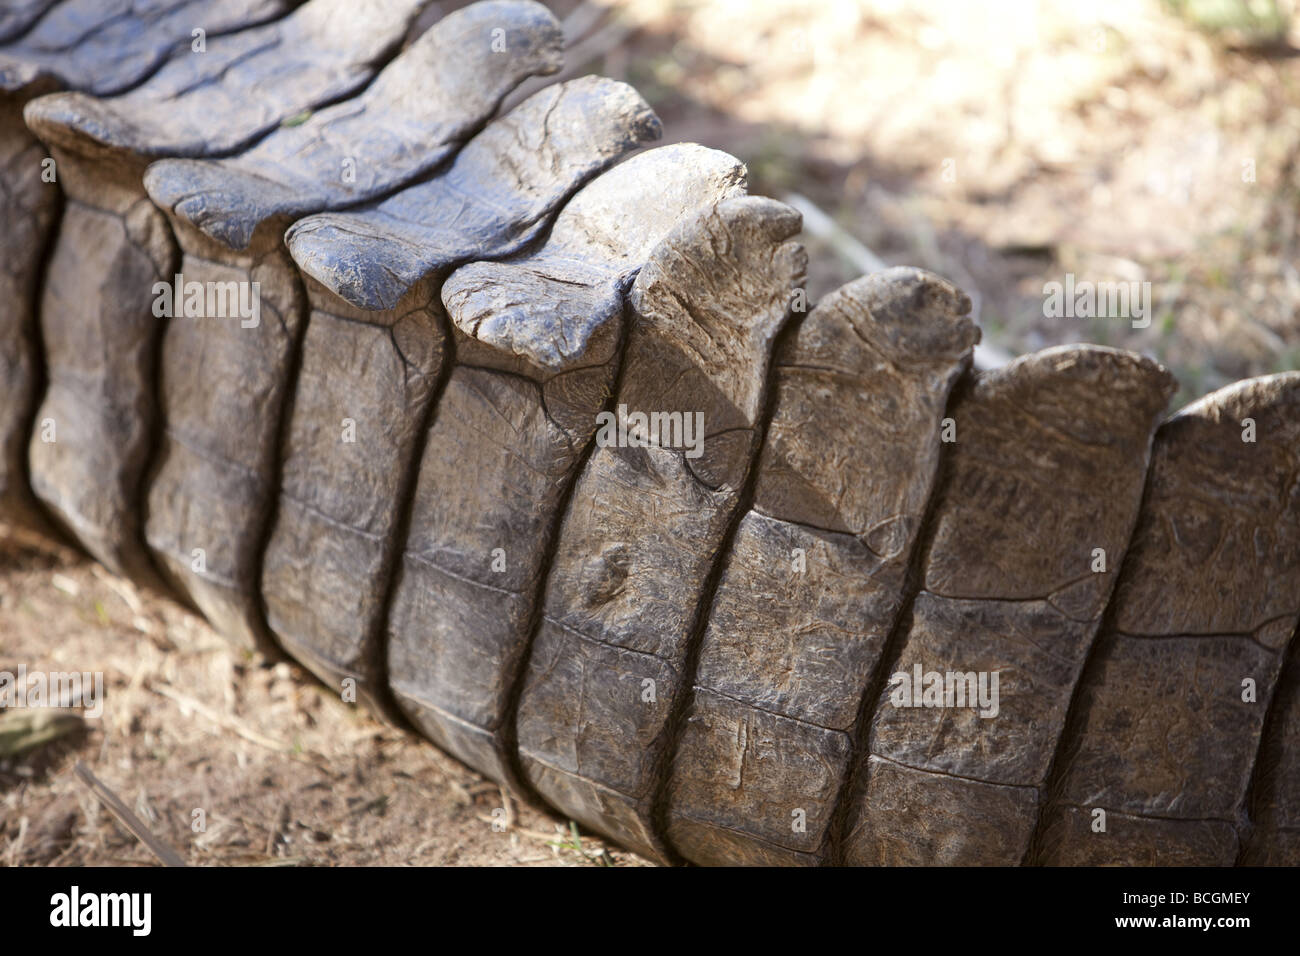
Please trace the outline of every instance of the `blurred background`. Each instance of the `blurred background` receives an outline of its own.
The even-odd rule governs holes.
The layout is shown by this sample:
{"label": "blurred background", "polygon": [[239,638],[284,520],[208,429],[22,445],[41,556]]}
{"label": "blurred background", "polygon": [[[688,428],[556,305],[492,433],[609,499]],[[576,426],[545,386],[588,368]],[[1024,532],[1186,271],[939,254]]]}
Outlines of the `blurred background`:
{"label": "blurred background", "polygon": [[[1002,0],[986,4],[948,0],[546,0],[567,27],[567,77],[597,71],[637,86],[665,122],[665,142],[694,141],[731,152],[749,164],[752,191],[794,202],[804,210],[812,263],[808,288],[813,299],[879,264],[920,266],[949,277],[972,296],[987,345],[1006,356],[1076,340],[1132,348],[1164,361],[1183,383],[1176,405],[1242,377],[1300,367],[1300,274],[1297,270],[1297,213],[1300,209],[1300,37],[1295,0]],[[1068,273],[1078,280],[1151,282],[1151,324],[1140,330],[1121,317],[1045,318],[1043,285]],[[432,18],[465,4],[440,3]]]}

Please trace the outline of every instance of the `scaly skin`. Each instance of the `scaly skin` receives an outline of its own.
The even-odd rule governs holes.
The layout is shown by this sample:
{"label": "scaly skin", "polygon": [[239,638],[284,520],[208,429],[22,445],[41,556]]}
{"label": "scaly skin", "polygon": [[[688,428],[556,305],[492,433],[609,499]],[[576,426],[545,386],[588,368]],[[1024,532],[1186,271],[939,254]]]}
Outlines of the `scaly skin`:
{"label": "scaly skin", "polygon": [[[437,58],[396,78],[250,144],[305,106],[353,93],[395,52],[391,26],[364,17],[348,52],[332,0],[311,0],[291,18],[208,41],[221,68],[173,61],[122,98],[61,94],[27,104],[26,121],[57,158],[68,212],[43,277],[40,245],[58,203],[32,179],[41,150],[11,115],[1,173],[32,231],[6,263],[6,433],[29,445],[32,485],[45,510],[112,568],[192,602],[232,639],[297,656],[335,688],[409,720],[456,757],[610,838],[665,862],[712,864],[1295,864],[1300,861],[1300,547],[1300,372],[1241,381],[1164,419],[1173,379],[1154,361],[1092,345],[1047,349],[985,374],[969,369],[977,334],[960,290],[918,269],[892,269],[857,280],[808,309],[796,212],[744,192],[743,165],[703,147],[671,146],[623,159],[660,131],[652,113],[626,85],[584,78],[489,120],[506,87],[558,65],[554,27],[529,4],[480,4],[466,43],[491,42],[499,17],[504,57]],[[213,318],[156,319],[150,286],[180,266],[188,279],[262,283],[261,327]],[[256,30],[282,37],[292,19],[349,68],[302,56],[268,101],[237,102],[294,52],[257,45]],[[636,416],[699,413],[703,443],[641,441]],[[35,515],[18,455],[4,456],[4,502],[13,514]],[[354,143],[374,164],[358,182],[329,180]],[[413,150],[400,117],[429,126],[430,154]],[[150,97],[180,87],[179,120]],[[39,276],[41,340],[27,335]],[[41,441],[41,418],[55,420],[59,442]]]}

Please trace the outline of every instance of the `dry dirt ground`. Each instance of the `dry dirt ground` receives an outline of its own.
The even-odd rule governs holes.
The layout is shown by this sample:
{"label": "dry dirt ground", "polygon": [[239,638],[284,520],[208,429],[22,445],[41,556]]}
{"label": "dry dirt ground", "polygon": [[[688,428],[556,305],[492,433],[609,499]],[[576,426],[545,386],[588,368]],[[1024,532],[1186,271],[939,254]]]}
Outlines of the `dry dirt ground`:
{"label": "dry dirt ground", "polygon": [[[1154,354],[1181,377],[1183,401],[1241,377],[1300,365],[1300,291],[1296,225],[1300,202],[1300,38],[1292,0],[1107,0],[1085,3],[864,0],[630,0],[616,4],[554,0],[569,34],[571,74],[598,72],[636,84],[664,119],[668,141],[692,140],[730,151],[749,163],[753,192],[811,202],[837,226],[810,239],[812,298],[859,274],[863,247],[890,264],[919,265],[948,276],[972,294],[987,341],[1012,355],[1069,340],[1121,345]],[[105,715],[25,754],[0,760],[0,864],[151,864],[155,857],[111,816],[73,770],[81,760],[166,844],[195,864],[637,864],[643,861],[570,830],[568,822],[507,800],[496,787],[431,748],[345,704],[294,665],[234,656],[203,623],[171,603],[114,580],[70,550],[13,538],[0,533],[0,670],[102,670],[106,683]],[[1071,272],[1081,279],[1151,281],[1154,319],[1145,330],[1120,319],[1064,320],[1044,316],[1042,286]],[[494,832],[496,809],[509,825]]]}
{"label": "dry dirt ground", "polygon": [[[53,741],[19,756],[0,756],[0,865],[154,865],[159,861],[107,811],[73,770],[79,761],[120,798],[153,835],[193,865],[637,865],[642,860],[575,831],[565,821],[509,799],[499,788],[405,731],[385,726],[319,684],[295,664],[236,654],[200,619],[166,599],[136,589],[71,550],[0,525],[0,672],[103,672],[103,715],[83,720]],[[47,711],[10,708],[0,720],[49,715]],[[0,731],[0,751],[11,738]]]}

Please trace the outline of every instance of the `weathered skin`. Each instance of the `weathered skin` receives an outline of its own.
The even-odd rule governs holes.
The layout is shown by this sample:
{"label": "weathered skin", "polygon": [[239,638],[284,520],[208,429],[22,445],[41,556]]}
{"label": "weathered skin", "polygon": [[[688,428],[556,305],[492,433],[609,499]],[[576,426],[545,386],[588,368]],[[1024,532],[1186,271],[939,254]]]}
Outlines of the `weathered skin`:
{"label": "weathered skin", "polygon": [[1294,634],[1288,649],[1289,660],[1278,683],[1264,728],[1251,786],[1251,798],[1247,807],[1253,827],[1249,832],[1240,861],[1249,865],[1297,865],[1300,861],[1300,656]]}
{"label": "weathered skin", "polygon": [[[446,749],[482,771],[511,778],[509,705],[534,626],[546,560],[574,477],[596,429],[596,414],[607,404],[618,368],[624,294],[632,276],[682,215],[743,191],[744,167],[731,156],[701,147],[680,145],[645,152],[589,183],[560,212],[544,248],[502,263],[474,263],[454,272],[442,293],[457,334],[457,364],[448,381],[424,451],[388,634],[390,681],[400,704],[415,724]],[[500,489],[485,501],[482,488]]]}
{"label": "weathered skin", "polygon": [[598,447],[586,462],[565,516],[546,586],[541,623],[524,678],[517,718],[519,756],[528,781],[544,798],[578,821],[658,859],[668,855],[653,820],[657,784],[666,770],[676,700],[688,687],[684,671],[704,589],[739,504],[760,441],[772,342],[788,318],[793,294],[803,279],[807,255],[790,239],[799,229],[798,213],[774,201],[748,197],[728,200],[685,219],[656,249],[633,285],[627,357],[615,398],[631,412],[703,412],[705,435],[703,456],[687,460],[685,450],[663,447]]}
{"label": "weathered skin", "polygon": [[[316,0],[272,26],[207,38],[207,54],[178,51],[138,90],[107,100],[64,94],[32,100],[24,113],[58,158],[58,180],[34,191],[41,150],[15,123],[21,101],[59,82],[41,63],[3,59],[0,172],[18,203],[9,241],[37,246],[64,188],[68,215],[41,289],[41,335],[27,337],[38,250],[19,248],[0,274],[0,362],[14,372],[5,427],[30,430],[31,484],[56,517],[113,568],[143,578],[154,565],[139,536],[144,517],[167,576],[234,640],[266,640],[265,609],[287,649],[332,683],[354,676],[362,698],[396,701],[437,744],[598,832],[659,859],[720,863],[1300,863],[1300,665],[1293,636],[1300,613],[1300,372],[1248,381],[1213,394],[1152,431],[1171,388],[1164,370],[1133,354],[1087,346],[1047,350],[980,377],[966,373],[973,336],[963,295],[931,275],[894,269],[849,285],[803,317],[797,213],[744,193],[739,161],[697,146],[665,147],[601,171],[659,131],[645,103],[624,85],[587,78],[539,94],[500,120],[441,114],[433,102],[388,103],[378,95],[296,116],[358,90],[397,45],[416,6]],[[162,364],[152,282],[185,278],[261,282],[259,321],[171,319]],[[996,717],[968,708],[904,708],[892,695],[910,667],[1000,676]],[[596,440],[598,412],[702,412],[703,448]],[[442,58],[410,47],[464,111],[491,107],[513,74],[461,48]],[[115,82],[145,61],[96,41],[58,67]],[[261,139],[252,159],[163,165],[150,179],[178,234],[140,188],[151,156],[227,157]],[[355,151],[376,164],[366,179],[325,181]],[[506,43],[544,65],[557,36],[542,16],[536,48]],[[44,361],[49,432],[29,398]],[[0,36],[33,11],[25,2],[0,15]],[[0,475],[21,496],[12,444]],[[288,220],[316,202],[331,207],[288,231]],[[491,69],[478,82],[458,75],[452,61]],[[139,478],[157,446],[150,496]],[[425,152],[401,117],[426,129]],[[793,310],[803,321],[776,342]]]}
{"label": "weathered skin", "polygon": [[174,268],[177,251],[164,219],[146,199],[131,197],[129,183],[98,180],[96,204],[78,198],[70,164],[60,161],[61,180],[69,195],[41,301],[41,327],[47,382],[28,449],[31,486],[56,521],[98,560],[116,573],[147,584],[157,583],[139,537],[139,485],[150,449],[155,413],[152,385],[155,378],[155,321],[151,313],[151,288]]}
{"label": "weathered skin", "polygon": [[[849,864],[1019,863],[1027,851],[1055,747],[1076,681],[1102,617],[1139,507],[1152,433],[1174,387],[1170,375],[1153,362],[1101,347],[1071,347],[1035,353],[976,379],[954,407],[955,437],[933,511],[933,531],[924,553],[923,588],[913,601],[867,729],[867,761],[859,768],[849,809],[844,854]],[[901,706],[894,674],[912,678],[919,664],[923,672],[999,675],[997,710],[968,706]]]}
{"label": "weathered skin", "polygon": [[[323,520],[358,520],[381,502],[337,500],[335,509],[323,506],[329,489],[307,489],[321,472],[300,444],[323,437],[315,426],[292,448],[281,449],[285,403],[291,392],[309,307],[283,235],[291,211],[351,204],[371,194],[398,187],[427,167],[409,162],[416,128],[429,130],[425,148],[443,157],[458,147],[460,138],[486,121],[504,93],[530,74],[557,69],[558,26],[536,3],[495,2],[473,6],[437,23],[381,73],[374,86],[387,98],[362,97],[327,109],[301,125],[281,129],[231,163],[165,162],[150,167],[145,182],[152,198],[169,212],[186,255],[182,267],[187,280],[257,282],[265,299],[270,292],[275,318],[248,329],[242,317],[175,317],[169,322],[162,349],[166,433],[149,493],[148,541],[176,588],[247,646],[271,646],[259,595],[262,557],[286,453],[292,456],[285,494]],[[334,623],[344,640],[326,630],[303,633],[281,605],[276,608],[296,652],[325,679],[357,675],[350,651],[366,644],[364,633],[356,633],[357,616],[372,617],[375,609],[350,594],[366,577],[338,592],[353,614]],[[431,295],[418,293],[407,309],[425,313],[400,327],[415,360],[440,363],[437,321],[427,308]],[[276,176],[288,182],[322,177],[317,188],[291,210],[267,201],[267,184]],[[340,155],[348,142],[373,142],[356,184],[343,181]],[[439,74],[440,96],[424,99],[416,82],[429,65],[454,62],[463,75]],[[306,597],[301,580],[315,563],[298,554],[298,581],[278,580],[275,599]],[[382,547],[350,567],[371,579],[384,573]],[[338,344],[313,342],[311,357],[327,365],[339,359]],[[421,407],[431,380],[426,367],[411,401]],[[507,53],[492,53],[492,29],[505,29]],[[329,430],[342,439],[342,419],[364,414],[359,407],[352,416],[341,414]],[[404,376],[404,362],[389,367],[392,384]],[[393,326],[399,316],[377,317],[376,326]],[[204,550],[204,564],[195,566],[194,549]],[[306,417],[322,411],[302,401]],[[293,572],[278,562],[269,573]],[[317,584],[333,587],[327,572]],[[405,127],[406,135],[379,135]],[[319,542],[328,559],[331,543]],[[222,412],[213,416],[214,394]],[[235,208],[248,215],[229,217]]]}
{"label": "weathered skin", "polygon": [[445,171],[382,202],[344,212],[319,214],[300,219],[285,238],[301,269],[359,308],[381,311],[394,308],[416,283],[484,254],[510,255],[535,240],[550,223],[557,200],[632,150],[662,136],[659,120],[632,87],[599,77],[585,77],[546,88],[488,126],[464,146]]}
{"label": "weathered skin", "polygon": [[[19,64],[56,78],[59,87],[96,96],[109,96],[130,90],[148,77],[156,68],[178,50],[197,42],[191,31],[203,29],[205,39],[248,28],[282,16],[293,6],[288,0],[153,0],[145,5],[135,0],[61,0],[30,29],[8,46],[0,47],[0,71]],[[5,14],[16,20],[15,10],[0,11],[0,40],[5,39]]]}
{"label": "weathered skin", "polygon": [[375,643],[382,617],[403,503],[409,496],[407,475],[422,425],[436,391],[447,353],[445,321],[432,284],[421,284],[394,310],[370,313],[354,308],[309,278],[306,287],[312,309],[303,342],[300,369],[288,415],[278,499],[259,581],[270,629],[278,643],[337,689],[345,678],[371,706],[382,706]]}
{"label": "weathered skin", "polygon": [[[529,0],[486,0],[457,11],[438,21],[378,75],[372,84],[355,97],[316,112],[301,125],[277,129],[250,149],[228,159],[161,163],[150,171],[150,192],[156,202],[233,249],[246,248],[257,230],[268,225],[280,234],[295,217],[374,199],[439,166],[495,112],[504,96],[528,76],[553,74],[562,64],[563,38],[558,22],[544,7]],[[502,31],[499,44],[494,44],[494,31]]]}
{"label": "weathered skin", "polygon": [[22,109],[27,99],[42,88],[40,79],[19,89],[0,92],[0,304],[0,407],[5,411],[0,417],[0,521],[33,526],[39,522],[27,475],[27,446],[31,431],[41,359],[37,343],[36,310],[41,263],[62,203],[58,184],[42,182],[43,162],[49,157],[37,139],[30,134],[22,120]]}
{"label": "weathered skin", "polygon": [[[146,196],[141,179],[148,157],[216,153],[246,143],[289,116],[353,89],[371,73],[374,61],[398,41],[420,6],[417,0],[404,0],[405,21],[391,5],[382,19],[375,8],[333,0],[314,0],[280,22],[210,39],[205,53],[186,51],[171,57],[145,84],[120,96],[100,100],[81,93],[57,93],[30,101],[23,112],[28,125],[51,149],[68,203],[45,283],[40,316],[49,384],[35,421],[54,423],[56,441],[38,427],[28,447],[32,486],[57,521],[105,565],[136,580],[156,584],[153,564],[140,539],[141,486],[156,436],[155,387],[159,327],[155,283],[171,281],[181,258],[165,218]],[[268,313],[290,316],[283,289],[273,289]],[[251,102],[241,102],[270,75],[278,77]],[[360,24],[348,26],[349,11],[363,15]],[[366,30],[365,11],[381,22]],[[266,454],[268,438],[264,443],[248,455]]]}
{"label": "weathered skin", "polygon": [[59,0],[9,0],[0,11],[0,42],[5,42],[29,29],[31,25]]}
{"label": "weathered skin", "polygon": [[[38,386],[36,307],[40,270],[62,202],[56,172],[42,143],[26,128],[22,113],[27,101],[63,87],[101,95],[119,92],[136,84],[201,21],[213,36],[281,14],[285,5],[277,0],[176,0],[133,12],[126,0],[65,0],[18,39],[0,48],[0,195],[0,301],[7,305],[0,314],[0,406],[12,411],[0,419],[0,519],[32,525],[39,520],[27,481],[27,449]],[[52,3],[9,4],[0,13],[0,39],[22,31]]]}
{"label": "weathered skin", "polygon": [[803,321],[776,361],[776,404],[758,467],[755,499],[731,546],[704,633],[692,700],[669,782],[668,835],[676,851],[693,863],[818,863],[827,859],[829,826],[847,769],[860,702],[903,600],[905,573],[941,455],[940,430],[950,388],[968,364],[979,333],[968,317],[968,298],[938,278],[916,270],[896,269],[862,278],[827,297]]}
{"label": "weathered skin", "polygon": [[[370,699],[383,676],[381,624],[402,523],[414,480],[413,456],[427,429],[429,412],[447,365],[446,318],[438,297],[442,278],[457,260],[453,255],[405,291],[395,310],[375,312],[360,310],[311,277],[306,284],[312,305],[284,452],[279,503],[264,562],[261,586],[270,626],[277,639],[333,683],[350,676]],[[386,201],[381,207],[449,209],[443,218],[444,250],[460,249],[460,258],[509,253],[522,228],[539,228],[585,179],[659,131],[658,119],[635,91],[612,80],[588,78],[542,91],[485,130],[462,151],[452,169]],[[374,215],[333,213],[309,219],[290,232],[289,245],[295,254],[306,254],[314,271],[337,287],[346,271],[330,271],[328,263],[345,263],[372,248],[367,236],[349,256],[339,239],[362,234]],[[494,232],[485,232],[483,217],[456,215],[476,178],[493,184]],[[546,128],[557,130],[558,140],[537,148],[536,134]],[[329,219],[329,240],[321,244],[313,220]],[[515,171],[517,180],[502,177],[503,168]]]}
{"label": "weathered skin", "polygon": [[[1161,427],[1156,440],[1146,501],[1114,599],[1109,628],[1091,660],[1061,755],[1052,804],[1046,813],[1035,861],[1053,864],[1116,863],[1230,865],[1237,859],[1250,781],[1265,718],[1300,611],[1300,373],[1288,373],[1229,386],[1191,405]],[[1105,832],[1095,832],[1092,825],[1098,808],[1106,812]],[[1248,419],[1254,422],[1254,441],[1244,441]],[[1245,680],[1254,682],[1253,699],[1246,701]]]}
{"label": "weathered skin", "polygon": [[358,91],[392,54],[427,0],[310,0],[289,15],[265,25],[218,37],[202,54],[188,49],[172,55],[145,83],[121,95],[101,99],[79,92],[55,94],[31,104],[25,114],[29,126],[48,144],[97,160],[111,160],[119,153],[139,159],[198,158],[228,154],[247,146],[285,120]]}

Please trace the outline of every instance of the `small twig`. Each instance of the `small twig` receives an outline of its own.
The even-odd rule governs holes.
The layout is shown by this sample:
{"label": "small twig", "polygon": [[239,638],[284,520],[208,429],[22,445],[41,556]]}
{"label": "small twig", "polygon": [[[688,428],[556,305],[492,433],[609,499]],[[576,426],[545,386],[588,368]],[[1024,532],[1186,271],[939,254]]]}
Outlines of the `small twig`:
{"label": "small twig", "polygon": [[[804,229],[810,234],[828,243],[853,266],[866,275],[888,269],[888,264],[858,239],[842,227],[807,197],[797,193],[788,193],[783,200],[802,214]],[[980,343],[974,347],[973,363],[977,369],[988,370],[1002,366],[1012,360],[1012,354],[989,343]],[[957,263],[951,261],[948,266],[960,274],[955,277],[965,286],[972,301],[972,315],[977,324],[980,320],[981,295],[971,275]]]}
{"label": "small twig", "polygon": [[562,32],[565,39],[566,46],[572,46],[582,39],[609,14],[609,9],[603,5],[584,0],[564,20],[562,24]]}
{"label": "small twig", "polygon": [[184,708],[199,714],[222,727],[255,744],[280,753],[292,753],[292,748],[245,726],[237,720],[225,716],[208,707],[200,702],[166,685],[151,685],[147,689],[171,700]]}
{"label": "small twig", "polygon": [[102,582],[117,595],[134,615],[140,615],[143,611],[143,604],[133,588],[130,584],[105,570],[100,565],[96,564],[91,567],[93,575]]}
{"label": "small twig", "polygon": [[177,852],[157,838],[108,786],[101,781],[82,763],[78,762],[75,767],[75,773],[90,790],[99,802],[114,815],[125,828],[150,850],[166,867],[183,867],[188,866]]}
{"label": "small twig", "polygon": [[56,589],[75,598],[80,592],[80,587],[76,581],[66,575],[59,573],[55,573],[51,575],[50,584]]}
{"label": "small twig", "polygon": [[503,115],[535,93],[545,88],[580,75],[588,64],[607,55],[639,29],[640,25],[624,15],[606,23],[580,42],[573,45],[565,53],[565,66],[558,72],[545,76],[537,76],[525,81],[506,97],[498,111],[498,115]]}
{"label": "small twig", "polygon": [[515,826],[517,822],[517,818],[510,795],[506,787],[502,785],[499,790],[505,812],[505,823],[508,829]]}
{"label": "small twig", "polygon": [[25,815],[19,819],[19,827],[17,835],[6,851],[6,856],[9,866],[15,865],[19,860],[29,824],[29,818]]}
{"label": "small twig", "polygon": [[803,228],[810,234],[827,242],[856,268],[865,274],[882,271],[888,268],[888,264],[858,239],[843,228],[807,197],[797,193],[789,193],[782,200],[803,214]]}
{"label": "small twig", "polygon": [[269,858],[273,857],[275,843],[281,831],[282,827],[281,819],[285,815],[285,811],[288,805],[287,797],[281,799],[280,803],[273,817],[271,826],[268,833],[265,850],[265,856]]}

